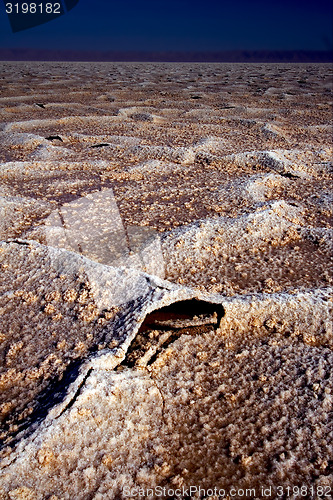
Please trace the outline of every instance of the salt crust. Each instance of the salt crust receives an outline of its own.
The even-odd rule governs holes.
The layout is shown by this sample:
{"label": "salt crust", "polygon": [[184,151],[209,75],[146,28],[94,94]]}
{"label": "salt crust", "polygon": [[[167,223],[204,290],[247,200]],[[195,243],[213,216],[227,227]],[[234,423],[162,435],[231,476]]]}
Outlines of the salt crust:
{"label": "salt crust", "polygon": [[[96,355],[82,365],[80,378],[70,387],[65,402],[52,409],[46,419],[30,437],[24,439],[3,463],[2,492],[10,498],[23,498],[23,493],[37,499],[49,497],[86,499],[94,493],[94,498],[124,498],[123,486],[149,488],[162,484],[172,488],[199,484],[203,487],[229,488],[236,482],[239,487],[259,488],[262,483],[274,487],[283,484],[328,485],[330,477],[326,459],[329,452],[328,415],[332,398],[332,383],[328,376],[333,364],[332,345],[330,290],[318,290],[299,294],[261,295],[226,299],[222,296],[213,298],[223,304],[225,312],[218,330],[193,337],[184,334],[164,351],[152,365],[118,372],[113,369],[125,358],[126,340],[120,351]],[[94,286],[105,290],[105,277],[119,271],[84,261],[94,278]],[[165,299],[158,298],[145,312],[174,300],[188,298],[190,293],[170,285]],[[65,252],[48,249],[56,265],[74,271],[73,260],[83,261],[73,254],[72,258]],[[127,279],[137,281],[141,276],[132,272]],[[163,282],[154,280],[161,293]],[[125,327],[130,337],[134,325]]]}
{"label": "salt crust", "polygon": [[[238,480],[239,486],[258,487],[260,481],[273,485],[299,480],[300,469],[304,484],[312,484],[312,477],[319,474],[315,484],[325,484],[329,478],[325,460],[329,444],[326,423],[331,397],[330,379],[325,375],[333,365],[330,290],[320,290],[295,294],[258,295],[227,299],[223,296],[205,297],[223,305],[225,312],[218,330],[193,337],[184,334],[161,354],[152,365],[115,372],[116,366],[126,359],[126,351],[146,314],[171,302],[192,298],[194,292],[134,271],[103,266],[70,252],[23,241],[2,244],[2,262],[20,267],[23,281],[34,287],[32,280],[40,280],[35,270],[39,268],[44,278],[61,274],[66,288],[74,276],[83,272],[90,285],[90,297],[99,309],[120,306],[121,313],[118,321],[108,328],[108,342],[118,339],[118,348],[97,353],[83,363],[76,381],[69,388],[65,400],[51,409],[46,420],[39,425],[30,437],[22,438],[15,451],[3,460],[1,486],[11,499],[23,492],[39,499],[55,494],[61,498],[86,498],[94,492],[105,498],[122,497],[123,486],[146,487],[163,484],[173,485],[196,484],[225,487]],[[49,300],[57,300],[56,291],[49,290]],[[315,441],[311,441],[313,424],[317,430]],[[290,435],[286,425],[286,414],[292,426]],[[317,457],[314,463],[309,453]],[[25,393],[21,386],[20,397]],[[217,459],[218,470],[213,465]]]}
{"label": "salt crust", "polygon": [[[330,414],[332,403],[332,345],[330,256],[332,247],[330,184],[332,165],[329,67],[322,65],[210,65],[120,64],[4,63],[5,93],[1,98],[0,154],[2,234],[0,295],[1,399],[2,464],[0,475],[0,499],[111,499],[124,497],[123,487],[186,486],[237,488],[284,485],[326,486],[332,484]],[[128,244],[132,245],[132,257],[114,261],[101,250],[87,246],[85,255],[97,261],[126,266],[114,269],[52,245],[83,253],[83,248],[63,245],[64,226],[50,225],[57,213],[71,214],[69,199],[87,208],[87,201],[114,186]],[[160,331],[154,327],[136,335],[145,317],[157,308],[192,298],[223,305],[221,324],[207,329]],[[161,347],[153,358],[139,344],[140,363],[130,369],[130,340],[159,338]],[[143,273],[142,269],[170,278],[174,283]],[[33,242],[43,232],[49,247]],[[91,218],[104,231],[105,219],[95,217]],[[71,227],[75,242],[83,238]],[[49,399],[44,397],[52,387],[57,387]],[[194,290],[176,283],[195,285]],[[61,136],[58,142],[46,137]]]}
{"label": "salt crust", "polygon": [[[46,391],[52,379],[60,379],[72,364],[85,358],[90,352],[107,350],[113,359],[112,348],[126,350],[137,331],[146,314],[154,308],[193,296],[193,292],[141,273],[132,268],[118,268],[101,265],[75,253],[42,245],[31,241],[17,240],[0,244],[0,259],[2,272],[1,289],[1,349],[5,361],[1,369],[0,381],[2,389],[0,407],[4,427],[2,439],[6,439],[20,430],[29,414],[36,411],[39,396]],[[110,356],[104,356],[100,363],[108,364]]]}
{"label": "salt crust", "polygon": [[38,219],[49,214],[52,209],[52,204],[31,198],[15,196],[9,196],[7,189],[2,197],[0,192],[0,240],[4,240],[7,238],[13,237],[17,232],[21,232],[25,230],[27,226],[31,224],[34,219]]}

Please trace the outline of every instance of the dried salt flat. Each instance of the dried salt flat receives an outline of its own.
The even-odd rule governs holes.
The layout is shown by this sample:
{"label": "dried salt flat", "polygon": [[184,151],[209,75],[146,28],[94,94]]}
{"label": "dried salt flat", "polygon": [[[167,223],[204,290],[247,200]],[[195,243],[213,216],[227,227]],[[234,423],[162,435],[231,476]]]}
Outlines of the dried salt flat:
{"label": "dried salt flat", "polygon": [[[308,175],[320,177],[326,174],[329,174],[333,171],[330,162],[320,161],[315,162],[314,160],[320,157],[320,151],[315,153],[316,154],[292,150],[294,151],[272,151],[264,152],[259,155],[260,160],[266,165],[280,173],[291,175],[305,176]],[[325,157],[329,157],[330,153],[329,151],[325,152],[323,151]]]}
{"label": "dried salt flat", "polygon": [[239,196],[249,200],[250,202],[259,203],[274,198],[274,196],[279,197],[279,190],[289,183],[286,178],[276,174],[270,173],[272,174],[259,175],[237,181],[222,190],[219,194],[219,201],[226,201],[227,193],[231,199],[236,196]]}
{"label": "dried salt flat", "polygon": [[[330,444],[328,435],[323,432],[317,437],[311,430],[313,425],[325,429],[330,403],[331,382],[327,376],[333,364],[330,308],[328,304],[329,290],[288,295],[284,294],[225,299],[216,297],[223,309],[218,330],[211,325],[203,331],[199,328],[193,334],[186,326],[154,361],[151,357],[131,368],[127,365],[126,348],[146,313],[173,301],[190,298],[192,292],[154,280],[148,284],[147,276],[132,273],[126,275],[125,296],[129,284],[141,298],[132,309],[121,309],[126,319],[121,330],[113,329],[120,348],[97,353],[84,363],[76,381],[70,386],[64,401],[53,407],[44,421],[19,443],[14,451],[3,459],[2,489],[12,498],[25,496],[38,499],[56,494],[57,498],[113,498],[123,494],[125,487],[146,489],[166,485],[171,488],[200,484],[204,487],[230,488],[239,478],[238,470],[241,462],[244,474],[239,486],[257,488],[263,479],[276,487],[282,481],[296,480],[302,470],[302,481],[316,475],[315,485],[329,485],[327,456]],[[84,270],[88,272],[100,305],[124,298],[119,287],[106,291],[105,279],[112,285],[112,274],[119,271],[85,261]],[[40,255],[48,253],[53,264],[69,275],[83,262],[82,258],[34,245]],[[147,339],[166,334],[165,329],[160,333],[153,318]],[[283,410],[288,408],[288,417],[293,419],[289,432],[284,431],[286,417]],[[300,438],[296,450],[290,435],[297,429]],[[270,464],[288,461],[282,473]],[[11,255],[17,260],[17,244],[11,243]],[[312,390],[305,393],[301,388],[304,384]],[[252,475],[259,466],[261,473]],[[221,470],[228,471],[221,478]],[[298,405],[289,406],[292,401]]]}
{"label": "dried salt flat", "polygon": [[135,181],[149,179],[150,181],[154,178],[163,177],[170,175],[174,175],[178,172],[179,173],[183,167],[183,163],[174,162],[165,160],[151,159],[152,160],[143,161],[132,166],[127,167],[125,171],[129,180],[133,180]]}
{"label": "dried salt flat", "polygon": [[[0,300],[1,320],[0,336],[1,432],[0,499],[102,499],[126,498],[126,487],[185,487],[194,484],[207,488],[254,488],[283,486],[330,487],[333,479],[328,455],[332,444],[327,423],[332,391],[331,254],[331,150],[328,140],[331,116],[330,68],[324,65],[123,64],[3,63],[6,78],[5,107],[0,113],[0,183],[2,223]],[[39,90],[34,94],[25,94],[28,81]],[[67,79],[79,90],[68,93]],[[50,136],[60,136],[64,142],[49,141]],[[44,107],[36,106],[37,92]]]}
{"label": "dried salt flat", "polygon": [[28,157],[34,160],[48,160],[52,159],[56,160],[62,158],[75,158],[74,154],[65,148],[61,148],[50,145],[39,145]]}

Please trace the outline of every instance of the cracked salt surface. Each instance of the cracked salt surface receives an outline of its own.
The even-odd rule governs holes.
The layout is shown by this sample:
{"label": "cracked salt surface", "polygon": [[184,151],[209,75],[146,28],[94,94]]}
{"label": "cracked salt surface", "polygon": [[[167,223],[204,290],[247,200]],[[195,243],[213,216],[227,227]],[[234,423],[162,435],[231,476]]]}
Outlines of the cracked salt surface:
{"label": "cracked salt surface", "polygon": [[[2,97],[0,159],[0,272],[0,436],[1,442],[0,499],[125,499],[124,487],[135,488],[198,486],[205,488],[251,488],[301,485],[330,488],[333,481],[329,422],[332,400],[332,294],[331,117],[330,68],[325,65],[159,64],[3,63],[6,89]],[[39,91],[24,95],[27,78]],[[68,81],[76,83],[79,91],[68,92]],[[308,78],[307,88],[297,83]]]}

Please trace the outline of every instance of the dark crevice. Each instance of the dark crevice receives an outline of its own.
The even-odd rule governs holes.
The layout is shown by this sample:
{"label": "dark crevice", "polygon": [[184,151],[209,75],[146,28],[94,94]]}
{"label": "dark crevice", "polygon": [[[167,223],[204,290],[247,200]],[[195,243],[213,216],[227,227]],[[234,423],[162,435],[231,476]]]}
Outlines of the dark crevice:
{"label": "dark crevice", "polygon": [[219,327],[221,319],[225,314],[224,309],[221,305],[209,303],[195,299],[178,302],[157,310],[148,315],[142,324],[138,333],[129,348],[125,359],[120,365],[132,368],[137,365],[142,358],[146,355],[146,367],[154,363],[159,355],[163,351],[174,342],[182,335],[196,335],[206,333]]}
{"label": "dark crevice", "polygon": [[90,146],[90,148],[94,148],[107,147],[111,145],[108,143],[100,143],[102,144],[98,144]]}
{"label": "dark crevice", "polygon": [[[219,327],[220,321],[225,312],[221,305],[193,299],[174,303],[155,311],[147,316],[141,326],[128,351],[125,359],[120,365],[130,368],[135,366],[137,361],[146,353],[152,343],[151,332],[154,331],[155,338],[153,340],[154,348],[146,365],[151,365],[163,350],[178,339],[182,334],[195,335],[210,331]],[[83,359],[72,360],[63,373],[48,381],[46,386],[34,400],[32,413],[22,420],[19,416],[19,412],[10,414],[2,423],[2,430],[8,435],[0,444],[0,448],[8,446],[15,447],[21,439],[29,437],[46,417],[50,410],[63,402],[68,393],[70,385],[78,378]],[[99,346],[108,342],[113,339],[121,343],[124,339],[122,334],[124,325],[128,319],[127,314],[116,314],[112,322],[112,329],[106,326],[103,337],[99,339],[99,344],[92,347],[89,351],[90,355],[98,351]],[[59,415],[58,418],[74,405],[82,390],[87,379],[91,373],[92,368],[90,368],[79,385],[74,395]],[[135,310],[139,304],[133,301],[132,308],[129,304],[129,311]],[[148,296],[140,297],[139,303],[145,302]],[[16,428],[14,432],[10,429],[14,423]],[[28,243],[17,241],[18,244],[28,245]]]}
{"label": "dark crevice", "polygon": [[22,431],[28,431],[23,437],[28,437],[35,429],[37,424],[41,423],[46,417],[50,409],[63,401],[68,391],[69,386],[77,379],[82,360],[75,360],[66,369],[61,378],[57,377],[48,383],[47,387],[36,397],[33,412],[22,421],[18,422],[15,414],[11,414],[9,418],[2,423],[2,430],[8,432],[14,420],[17,427],[16,432],[11,432],[9,437],[4,441],[0,441],[0,448],[3,446],[9,446],[14,447],[20,440]]}
{"label": "dark crevice", "polygon": [[64,229],[67,229],[63,216],[61,210],[58,210],[59,217],[61,221],[61,223]]}
{"label": "dark crevice", "polygon": [[223,306],[219,304],[214,304],[194,299],[184,301],[176,302],[175,303],[157,310],[148,315],[147,316],[141,326],[140,331],[143,331],[157,326],[161,327],[166,326],[174,329],[181,328],[184,326],[197,326],[207,324],[218,324],[225,313]]}
{"label": "dark crevice", "polygon": [[300,178],[300,177],[296,175],[289,172],[279,172],[281,176],[288,178]]}
{"label": "dark crevice", "polygon": [[86,381],[90,375],[93,370],[91,367],[87,372],[79,386],[76,391],[74,395],[71,399],[70,401],[56,418],[58,418],[66,411],[73,406],[81,392],[82,387],[84,386]]}
{"label": "dark crevice", "polygon": [[30,246],[30,242],[23,241],[16,239],[12,239],[14,240],[8,240],[4,242],[9,243],[15,243],[19,245],[28,246]]}
{"label": "dark crevice", "polygon": [[56,135],[53,136],[53,135],[46,137],[46,140],[52,141],[54,140],[58,140],[62,142],[63,142],[62,138],[60,136]]}

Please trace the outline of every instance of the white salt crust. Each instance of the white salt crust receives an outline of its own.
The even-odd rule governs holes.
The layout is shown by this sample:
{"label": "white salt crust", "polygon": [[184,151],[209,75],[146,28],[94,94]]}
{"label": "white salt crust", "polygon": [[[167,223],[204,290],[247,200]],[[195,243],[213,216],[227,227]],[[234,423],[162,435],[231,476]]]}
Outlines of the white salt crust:
{"label": "white salt crust", "polygon": [[254,488],[259,499],[261,487],[271,488],[275,499],[278,486],[307,487],[307,498],[316,499],[319,486],[330,488],[333,482],[331,461],[332,353],[332,180],[331,69],[326,65],[70,63],[2,63],[4,80],[0,114],[0,382],[0,500],[119,499],[135,497],[127,488],[186,488],[192,485],[207,489]]}

